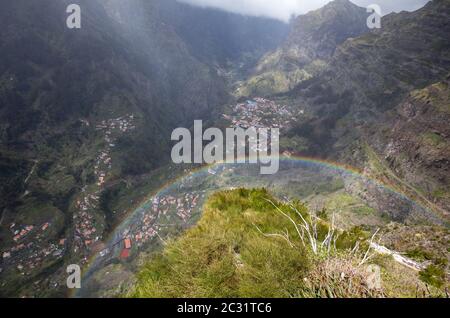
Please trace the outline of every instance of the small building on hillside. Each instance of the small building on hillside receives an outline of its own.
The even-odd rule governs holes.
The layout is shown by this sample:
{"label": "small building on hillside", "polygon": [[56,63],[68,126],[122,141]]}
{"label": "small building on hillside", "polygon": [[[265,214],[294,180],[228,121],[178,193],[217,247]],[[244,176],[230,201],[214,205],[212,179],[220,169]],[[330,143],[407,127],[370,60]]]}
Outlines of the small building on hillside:
{"label": "small building on hillside", "polygon": [[127,249],[131,249],[132,247],[132,243],[130,238],[126,238],[124,241],[124,248]]}
{"label": "small building on hillside", "polygon": [[126,238],[125,240],[124,238],[124,247],[122,251],[121,252],[120,257],[121,259],[125,259],[129,257],[131,252],[132,244],[132,242],[130,238]]}
{"label": "small building on hillside", "polygon": [[130,255],[130,250],[128,249],[123,249],[120,255],[120,258],[123,259],[127,259]]}

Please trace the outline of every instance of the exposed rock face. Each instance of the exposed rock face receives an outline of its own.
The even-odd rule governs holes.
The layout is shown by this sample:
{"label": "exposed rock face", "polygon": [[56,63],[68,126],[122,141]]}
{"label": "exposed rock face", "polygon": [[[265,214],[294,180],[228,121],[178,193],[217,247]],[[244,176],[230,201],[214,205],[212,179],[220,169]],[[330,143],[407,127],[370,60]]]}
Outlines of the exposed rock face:
{"label": "exposed rock face", "polygon": [[392,170],[401,178],[426,195],[429,200],[437,204],[448,213],[450,208],[450,94],[449,79],[429,86],[425,89],[413,91],[395,110],[395,116],[386,119],[386,125],[381,130],[378,126],[378,135],[380,139],[372,139],[374,145],[384,157]]}
{"label": "exposed rock face", "polygon": [[356,101],[354,111],[366,109],[370,112],[383,111],[396,106],[411,90],[424,87],[444,78],[450,68],[450,44],[448,40],[450,29],[450,0],[435,0],[416,12],[409,13],[405,12],[388,15],[382,19],[382,28],[366,34],[360,37],[346,41],[343,45],[338,48],[331,62],[330,73],[328,77],[339,91],[351,90],[355,92]]}
{"label": "exposed rock face", "polygon": [[317,114],[308,121],[308,125],[315,128],[308,137],[323,146],[318,151],[337,152],[345,148],[361,135],[360,129],[365,129],[367,123],[379,120],[384,121],[383,114],[397,106],[413,90],[423,88],[444,79],[450,70],[450,42],[448,38],[450,31],[450,0],[435,0],[416,12],[393,14],[383,17],[382,28],[348,40],[338,47],[326,68],[321,74],[297,86],[289,95],[297,104],[310,109]]}
{"label": "exposed rock face", "polygon": [[[392,14],[382,18],[382,28],[347,40],[338,46],[329,62],[320,74],[302,83],[283,97],[291,99],[293,103],[313,114],[306,118],[299,118],[299,124],[291,130],[291,135],[308,139],[310,148],[302,152],[316,156],[328,156],[362,169],[368,168],[371,173],[428,206],[432,206],[441,220],[448,213],[449,157],[447,138],[449,117],[444,110],[448,104],[447,76],[450,70],[450,42],[447,37],[450,32],[450,0],[435,0],[416,12]],[[407,209],[394,217],[404,221],[411,212]],[[369,148],[375,148],[376,155],[366,153]]]}
{"label": "exposed rock face", "polygon": [[296,18],[291,24],[291,31],[285,43],[278,49],[268,54],[262,58],[254,71],[253,77],[241,86],[237,94],[245,96],[250,95],[270,95],[276,93],[287,92],[301,82],[311,78],[324,69],[338,46],[348,39],[362,34],[369,31],[366,23],[367,15],[366,10],[355,5],[347,0],[335,0],[322,8]]}
{"label": "exposed rock face", "polygon": [[[333,59],[332,84],[339,92],[350,91],[354,92],[349,109],[349,117],[356,119],[353,127],[360,125],[358,130],[362,132],[364,142],[375,150],[380,165],[370,166],[375,174],[381,174],[383,178],[407,194],[435,212],[435,216],[448,222],[450,209],[450,146],[449,142],[450,126],[450,99],[449,80],[448,73],[450,69],[450,43],[448,36],[450,29],[450,1],[442,0],[432,2],[417,12],[390,15],[383,20],[383,29],[349,41],[339,48]],[[352,68],[342,72],[348,63],[352,63]],[[355,135],[355,130],[347,135]]]}
{"label": "exposed rock face", "polygon": [[[256,60],[279,44],[286,31],[283,24],[265,19],[251,18],[192,7],[170,0],[78,0],[83,9],[82,29],[76,31],[65,28],[66,7],[72,0],[13,0],[0,3],[0,247],[7,262],[0,263],[0,295],[17,296],[21,288],[33,291],[34,295],[62,296],[49,272],[62,276],[66,274],[62,265],[65,261],[87,259],[89,252],[101,250],[99,242],[108,234],[108,227],[120,218],[110,206],[130,206],[130,199],[122,205],[108,204],[121,196],[134,199],[145,193],[130,193],[129,181],[166,163],[170,152],[170,133],[174,127],[191,125],[194,119],[207,119],[231,99],[226,67],[247,59]],[[347,191],[356,194],[400,223],[428,219],[436,223],[449,214],[449,148],[449,81],[446,77],[450,70],[450,0],[434,0],[418,12],[393,14],[383,18],[381,30],[368,31],[366,24],[367,12],[345,0],[336,0],[325,7],[300,17],[293,22],[290,36],[278,49],[263,57],[254,72],[254,76],[241,86],[238,96],[286,93],[280,96],[293,107],[301,110],[302,118],[291,118],[296,123],[289,133],[308,154],[339,159],[364,169],[416,198],[427,206],[434,205],[442,212],[439,216],[429,214],[410,200],[400,201],[392,195],[384,193],[375,185],[346,184]],[[105,185],[121,185],[109,192],[105,191]],[[37,292],[35,283],[38,278],[43,289]]]}
{"label": "exposed rock face", "polygon": [[366,22],[367,14],[365,9],[357,6],[347,0],[335,0],[322,8],[302,16],[296,18],[293,24],[291,32],[283,48],[286,53],[286,58],[292,57],[291,59],[301,66],[310,63],[316,59],[327,60],[332,57],[337,47],[348,39],[358,36],[369,31]]}

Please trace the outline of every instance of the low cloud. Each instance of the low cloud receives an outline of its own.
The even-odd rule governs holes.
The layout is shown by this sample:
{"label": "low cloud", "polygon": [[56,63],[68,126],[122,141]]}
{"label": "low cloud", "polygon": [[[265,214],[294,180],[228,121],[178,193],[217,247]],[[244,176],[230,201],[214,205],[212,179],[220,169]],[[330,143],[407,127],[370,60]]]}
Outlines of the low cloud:
{"label": "low cloud", "polygon": [[[220,9],[230,12],[254,16],[263,16],[277,19],[288,22],[292,15],[297,15],[306,13],[312,10],[317,9],[327,4],[331,0],[178,0],[178,1],[198,6]],[[395,11],[408,10],[415,10],[423,6],[429,0],[352,0],[355,4],[366,7],[371,4],[379,4],[384,14]]]}

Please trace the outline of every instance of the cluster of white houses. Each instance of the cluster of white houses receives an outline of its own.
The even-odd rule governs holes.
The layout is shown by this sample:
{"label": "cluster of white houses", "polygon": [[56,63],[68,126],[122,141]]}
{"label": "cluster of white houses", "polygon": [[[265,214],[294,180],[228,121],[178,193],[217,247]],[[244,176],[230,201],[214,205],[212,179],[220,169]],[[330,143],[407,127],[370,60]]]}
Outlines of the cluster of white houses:
{"label": "cluster of white houses", "polygon": [[112,151],[115,146],[115,142],[118,137],[130,131],[135,129],[135,116],[131,114],[117,118],[105,120],[95,126],[96,130],[103,133],[104,147],[99,152],[95,160],[94,169],[94,174],[96,179],[94,185],[85,186],[82,190],[80,195],[76,202],[76,211],[73,216],[75,227],[74,239],[75,243],[73,248],[75,252],[88,249],[93,245],[102,239],[102,235],[99,222],[97,222],[99,216],[98,212],[100,201],[100,196],[105,186],[109,173],[113,167],[112,156]]}
{"label": "cluster of white houses", "polygon": [[14,223],[11,224],[9,228],[13,237],[14,245],[9,249],[2,252],[2,265],[15,267],[22,275],[30,275],[33,270],[40,267],[51,258],[56,259],[61,257],[64,255],[66,244],[66,240],[62,239],[57,242],[48,242],[45,238],[45,232],[50,230],[52,224],[49,222],[45,222],[39,226],[29,225],[19,226]]}
{"label": "cluster of white houses", "polygon": [[270,100],[258,97],[236,105],[232,109],[232,115],[223,114],[223,117],[231,123],[235,127],[239,127],[247,129],[251,127],[256,128],[279,128],[281,129],[287,127],[292,122],[294,114],[290,111],[288,107],[284,105],[280,105]]}
{"label": "cluster of white houses", "polygon": [[[192,216],[194,209],[198,206],[200,198],[205,194],[195,193],[186,193],[179,196],[167,195],[158,196],[153,199],[151,207],[138,219],[134,221],[132,227],[126,229],[120,234],[122,235],[120,258],[127,259],[131,254],[133,247],[139,248],[153,239],[160,238],[160,231],[166,224],[161,224],[161,217],[165,220],[172,219],[172,216],[177,216],[182,222],[182,224],[186,224]],[[105,250],[100,252],[100,256],[105,256],[110,250]]]}

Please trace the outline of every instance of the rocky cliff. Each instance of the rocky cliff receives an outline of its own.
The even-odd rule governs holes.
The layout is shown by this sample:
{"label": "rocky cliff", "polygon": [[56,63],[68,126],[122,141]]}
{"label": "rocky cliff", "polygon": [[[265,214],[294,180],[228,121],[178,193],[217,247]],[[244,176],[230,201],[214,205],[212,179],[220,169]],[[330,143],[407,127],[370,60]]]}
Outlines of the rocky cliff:
{"label": "rocky cliff", "polygon": [[315,76],[325,69],[329,61],[334,54],[337,47],[350,38],[358,36],[369,31],[366,21],[368,15],[365,9],[357,6],[347,0],[338,0],[331,2],[322,8],[300,16],[294,19],[290,24],[291,31],[284,43],[277,49],[265,55],[254,69],[252,76],[238,87],[236,95],[241,96],[263,95],[267,96],[272,94],[286,92],[292,89],[298,84]]}

